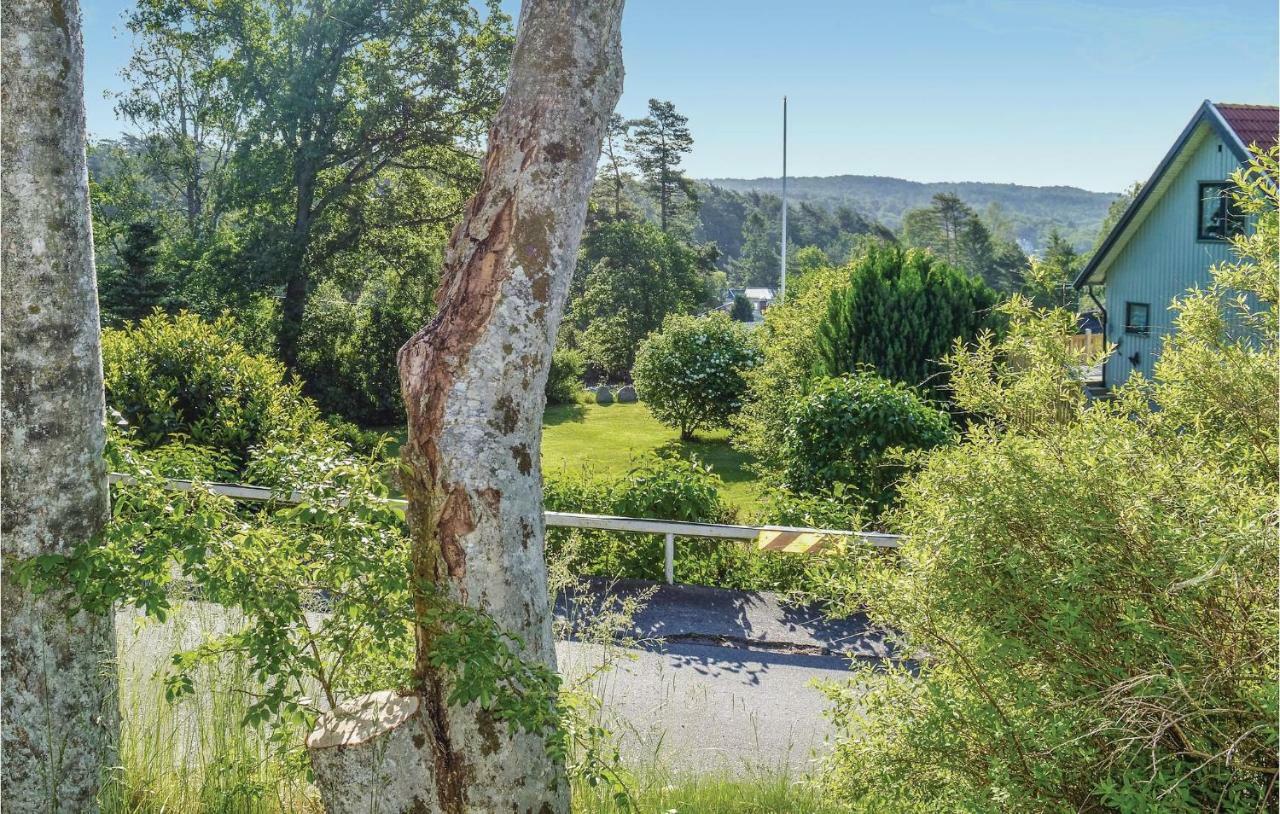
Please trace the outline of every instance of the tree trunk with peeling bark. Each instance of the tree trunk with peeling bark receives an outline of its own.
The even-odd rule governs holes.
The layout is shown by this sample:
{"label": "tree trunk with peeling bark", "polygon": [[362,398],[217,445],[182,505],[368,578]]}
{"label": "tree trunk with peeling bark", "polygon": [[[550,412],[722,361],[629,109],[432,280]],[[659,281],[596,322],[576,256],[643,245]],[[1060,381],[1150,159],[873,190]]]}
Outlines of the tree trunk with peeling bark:
{"label": "tree trunk with peeling bark", "polygon": [[[623,84],[619,25],[624,0],[524,0],[506,98],[491,129],[482,183],[453,235],[446,258],[436,318],[401,349],[398,363],[409,420],[404,481],[416,579],[441,587],[454,600],[483,611],[525,644],[524,656],[555,666],[545,560],[540,450],[545,381],[575,262],[602,138]],[[510,733],[475,706],[448,706],[449,678],[429,664],[433,631],[417,629],[416,697],[403,702],[377,695],[351,701],[340,715],[327,716],[308,740],[317,780],[330,811],[551,813],[569,810],[564,767],[548,755],[542,735]],[[405,773],[416,778],[406,792]],[[420,596],[420,612],[431,598]]]}
{"label": "tree trunk with peeling bark", "polygon": [[104,399],[87,180],[80,15],[77,0],[6,0],[0,13],[2,64],[0,218],[0,319],[3,323],[0,417],[3,573],[0,577],[3,772],[0,799],[4,811],[95,812],[100,781],[113,760],[117,731],[113,618],[82,613],[67,617],[65,589],[35,595],[12,579],[13,568],[24,560],[43,555],[67,553],[99,532],[108,517],[108,490],[104,460]]}

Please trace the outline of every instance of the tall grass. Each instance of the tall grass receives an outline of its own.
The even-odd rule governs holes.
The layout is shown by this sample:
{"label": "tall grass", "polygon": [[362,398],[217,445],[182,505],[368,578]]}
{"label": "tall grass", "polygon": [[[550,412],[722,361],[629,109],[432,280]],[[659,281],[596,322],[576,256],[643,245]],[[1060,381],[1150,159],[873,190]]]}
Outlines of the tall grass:
{"label": "tall grass", "polygon": [[630,814],[634,813],[687,814],[833,814],[850,811],[826,802],[820,788],[811,782],[782,773],[743,778],[724,775],[693,775],[673,777],[660,771],[642,772],[632,791],[632,808],[622,807],[602,790],[577,784],[573,791],[573,811],[577,814]]}
{"label": "tall grass", "polygon": [[[224,626],[230,621],[227,611],[207,605],[188,604],[165,624],[143,623],[140,618],[124,612],[117,615],[121,724],[120,760],[104,788],[102,803],[103,814],[312,814],[323,810],[307,782],[304,754],[283,752],[271,740],[270,733],[245,727],[242,723],[255,684],[240,659],[228,659],[217,669],[206,669],[198,676],[197,693],[173,702],[166,699],[162,670],[173,653],[195,645],[207,630]],[[277,733],[300,745],[305,732]]]}

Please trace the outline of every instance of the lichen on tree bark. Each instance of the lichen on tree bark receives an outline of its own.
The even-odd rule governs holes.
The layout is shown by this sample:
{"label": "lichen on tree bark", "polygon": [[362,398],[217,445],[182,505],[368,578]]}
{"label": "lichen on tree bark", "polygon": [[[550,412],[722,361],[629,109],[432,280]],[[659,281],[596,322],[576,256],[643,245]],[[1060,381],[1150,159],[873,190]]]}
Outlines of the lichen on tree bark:
{"label": "lichen on tree bark", "polygon": [[0,796],[5,811],[96,811],[99,785],[112,759],[117,731],[112,618],[81,613],[67,617],[66,590],[35,595],[12,579],[13,567],[24,559],[47,554],[64,554],[95,536],[107,519],[108,495],[104,461],[104,406],[86,164],[80,12],[76,0],[5,0],[0,10],[2,65],[0,157],[4,170],[0,185],[0,311],[3,363],[0,393],[0,489],[3,514],[0,624],[3,769]]}

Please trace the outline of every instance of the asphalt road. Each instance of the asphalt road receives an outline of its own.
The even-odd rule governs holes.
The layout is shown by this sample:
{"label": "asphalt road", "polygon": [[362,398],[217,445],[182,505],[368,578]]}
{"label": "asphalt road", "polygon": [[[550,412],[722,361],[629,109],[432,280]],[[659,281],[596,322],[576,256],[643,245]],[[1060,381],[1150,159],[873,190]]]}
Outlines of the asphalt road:
{"label": "asphalt road", "polygon": [[870,628],[864,616],[832,621],[814,609],[786,605],[773,595],[684,586],[655,586],[650,583],[590,581],[577,596],[562,597],[556,610],[560,620],[595,619],[618,597],[653,591],[629,634],[637,640],[630,647],[612,648],[572,639],[557,644],[560,669],[570,679],[607,661],[611,667],[593,682],[605,709],[605,722],[619,737],[625,759],[644,766],[656,761],[678,770],[748,773],[762,770],[804,773],[827,752],[832,731],[823,713],[828,704],[816,683],[848,681],[852,661],[881,662],[894,657],[882,634]]}

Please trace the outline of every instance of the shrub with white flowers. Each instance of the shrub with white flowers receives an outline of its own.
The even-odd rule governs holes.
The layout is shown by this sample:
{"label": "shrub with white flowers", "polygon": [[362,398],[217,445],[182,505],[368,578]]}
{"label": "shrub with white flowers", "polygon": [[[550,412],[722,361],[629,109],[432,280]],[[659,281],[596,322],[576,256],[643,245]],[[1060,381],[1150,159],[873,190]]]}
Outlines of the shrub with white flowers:
{"label": "shrub with white flowers", "polygon": [[668,317],[660,330],[649,335],[640,346],[633,371],[635,385],[641,398],[660,422],[680,430],[682,440],[691,440],[697,430],[723,426],[742,408],[747,389],[744,373],[759,362],[760,354],[750,331],[720,311],[701,317],[678,315]]}

